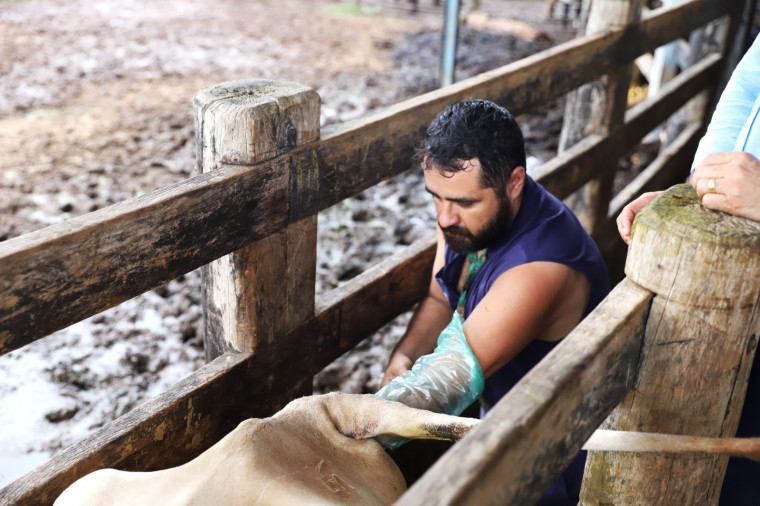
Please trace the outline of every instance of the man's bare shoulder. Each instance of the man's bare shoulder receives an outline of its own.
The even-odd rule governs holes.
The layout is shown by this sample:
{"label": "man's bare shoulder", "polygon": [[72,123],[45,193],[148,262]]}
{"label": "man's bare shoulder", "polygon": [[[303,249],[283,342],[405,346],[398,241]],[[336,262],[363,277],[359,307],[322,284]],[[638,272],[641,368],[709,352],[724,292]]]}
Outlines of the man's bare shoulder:
{"label": "man's bare shoulder", "polygon": [[555,341],[563,338],[581,319],[588,302],[590,291],[590,282],[582,273],[566,265],[552,262],[531,262],[512,268],[500,275],[466,321],[464,326],[467,339],[479,360],[487,376],[510,360],[533,339]]}

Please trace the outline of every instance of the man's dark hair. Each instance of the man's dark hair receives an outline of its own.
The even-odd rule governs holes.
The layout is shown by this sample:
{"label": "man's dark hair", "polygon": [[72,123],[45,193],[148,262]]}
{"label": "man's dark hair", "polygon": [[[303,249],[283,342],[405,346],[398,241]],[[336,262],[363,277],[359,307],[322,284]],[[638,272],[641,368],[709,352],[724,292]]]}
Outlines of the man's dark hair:
{"label": "man's dark hair", "polygon": [[424,140],[415,152],[415,161],[422,164],[424,168],[434,167],[443,173],[453,173],[464,170],[468,167],[466,161],[477,157],[482,167],[482,187],[494,189],[498,195],[502,195],[513,169],[526,164],[524,140],[520,127],[508,110],[490,101],[479,99],[468,99],[448,106],[434,119],[427,130]]}

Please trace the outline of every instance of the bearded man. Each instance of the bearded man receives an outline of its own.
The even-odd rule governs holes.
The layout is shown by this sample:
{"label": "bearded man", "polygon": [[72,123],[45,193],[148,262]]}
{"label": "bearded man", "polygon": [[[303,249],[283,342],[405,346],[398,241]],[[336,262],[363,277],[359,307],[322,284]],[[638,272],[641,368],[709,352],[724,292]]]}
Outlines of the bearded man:
{"label": "bearded man", "polygon": [[[433,410],[443,410],[455,415],[478,395],[485,413],[586,316],[609,292],[607,272],[598,248],[569,209],[526,174],[525,143],[519,125],[506,109],[488,101],[471,99],[448,106],[431,124],[416,157],[423,169],[426,188],[436,206],[438,245],[428,293],[418,307],[403,338],[391,355],[378,396]],[[540,504],[577,504],[585,455],[579,455],[565,474],[554,484]],[[443,394],[444,400],[434,405],[412,399],[426,398],[430,393]],[[432,369],[448,371],[430,381],[421,378]],[[456,369],[469,358],[470,362],[461,374]],[[441,354],[451,349],[450,342],[458,352]],[[420,390],[429,390],[424,394],[413,393]],[[462,400],[461,391],[469,392]]]}

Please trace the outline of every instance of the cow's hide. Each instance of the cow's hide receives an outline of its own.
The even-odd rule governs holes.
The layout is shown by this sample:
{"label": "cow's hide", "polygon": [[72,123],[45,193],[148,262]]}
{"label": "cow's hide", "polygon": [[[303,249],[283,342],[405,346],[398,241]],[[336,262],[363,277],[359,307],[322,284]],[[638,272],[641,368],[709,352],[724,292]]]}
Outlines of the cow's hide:
{"label": "cow's hide", "polygon": [[270,418],[246,420],[219,442],[193,460],[179,467],[153,472],[130,472],[107,469],[96,471],[73,483],[56,501],[55,506],[109,505],[168,506],[178,504],[236,505],[241,504],[391,504],[405,491],[406,485],[402,474],[392,459],[372,437],[381,434],[395,434],[410,438],[443,439],[457,440],[478,420],[447,416],[410,408],[369,395],[328,394],[298,399]]}

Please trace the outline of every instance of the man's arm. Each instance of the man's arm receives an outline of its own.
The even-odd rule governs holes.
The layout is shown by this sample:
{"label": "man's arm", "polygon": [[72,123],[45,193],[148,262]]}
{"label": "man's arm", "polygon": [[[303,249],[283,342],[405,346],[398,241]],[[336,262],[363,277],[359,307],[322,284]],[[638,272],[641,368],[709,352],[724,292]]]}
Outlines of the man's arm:
{"label": "man's arm", "polygon": [[409,370],[418,358],[433,351],[439,335],[451,320],[452,310],[434,276],[444,265],[444,251],[445,244],[442,233],[439,228],[438,233],[438,244],[428,293],[419,305],[412,318],[405,334],[392,354],[380,386],[384,386],[396,377]]}
{"label": "man's arm", "polygon": [[581,319],[589,300],[590,284],[587,278],[578,271],[565,265],[549,262],[533,262],[513,268],[501,275],[464,323],[463,328],[466,339],[481,367],[486,378],[512,359],[535,338],[553,341],[561,339],[574,328]]}

